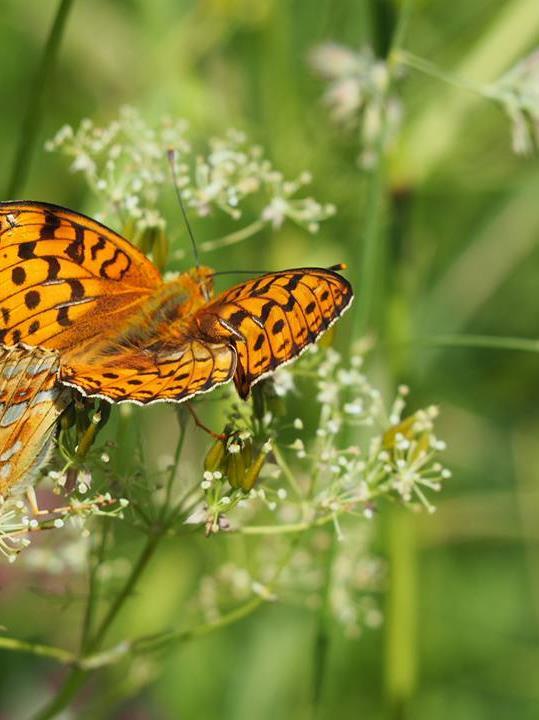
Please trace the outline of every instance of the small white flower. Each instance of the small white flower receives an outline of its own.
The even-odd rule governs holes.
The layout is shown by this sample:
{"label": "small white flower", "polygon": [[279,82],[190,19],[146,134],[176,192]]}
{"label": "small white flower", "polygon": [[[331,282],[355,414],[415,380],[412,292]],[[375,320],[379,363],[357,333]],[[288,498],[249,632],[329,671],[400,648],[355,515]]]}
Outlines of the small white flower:
{"label": "small white flower", "polygon": [[358,416],[364,413],[364,409],[363,404],[359,401],[355,401],[357,402],[345,403],[343,409],[346,414],[354,416]]}

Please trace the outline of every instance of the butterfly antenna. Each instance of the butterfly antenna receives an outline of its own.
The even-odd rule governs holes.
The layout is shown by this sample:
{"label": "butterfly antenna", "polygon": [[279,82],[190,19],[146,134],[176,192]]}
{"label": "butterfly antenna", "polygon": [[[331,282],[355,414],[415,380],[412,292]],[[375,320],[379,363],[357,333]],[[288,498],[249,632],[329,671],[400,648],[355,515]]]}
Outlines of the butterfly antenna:
{"label": "butterfly antenna", "polygon": [[[255,270],[228,270],[213,272],[211,277],[234,274],[242,274],[255,275],[268,274],[276,271],[262,270],[259,269]],[[341,271],[347,269],[347,263],[340,263],[328,267],[325,269],[332,271]]]}
{"label": "butterfly antenna", "polygon": [[174,149],[170,148],[167,152],[168,161],[170,165],[173,182],[175,188],[176,194],[181,210],[184,221],[191,241],[196,267],[200,268],[200,260],[198,251],[194,237],[184,205],[180,189],[175,166],[175,157],[176,153]]}

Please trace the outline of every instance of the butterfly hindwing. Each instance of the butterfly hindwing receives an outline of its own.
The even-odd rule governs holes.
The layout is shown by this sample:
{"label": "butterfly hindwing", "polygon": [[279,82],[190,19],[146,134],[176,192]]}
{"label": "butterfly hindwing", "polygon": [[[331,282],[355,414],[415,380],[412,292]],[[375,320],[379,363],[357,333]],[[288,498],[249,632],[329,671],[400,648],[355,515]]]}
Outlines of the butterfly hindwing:
{"label": "butterfly hindwing", "polygon": [[143,404],[159,401],[181,401],[232,380],[236,366],[236,354],[234,348],[226,344],[192,339],[181,342],[173,349],[165,349],[148,352],[138,348],[132,348],[121,353],[112,355],[104,355],[90,364],[73,362],[61,368],[61,380],[89,396],[98,396],[113,402],[123,402],[127,401]]}
{"label": "butterfly hindwing", "polygon": [[11,347],[0,345],[0,495],[29,484],[39,468],[47,459],[51,447],[56,420],[69,402],[70,392],[57,383],[58,356],[56,352],[43,349],[20,346]]}

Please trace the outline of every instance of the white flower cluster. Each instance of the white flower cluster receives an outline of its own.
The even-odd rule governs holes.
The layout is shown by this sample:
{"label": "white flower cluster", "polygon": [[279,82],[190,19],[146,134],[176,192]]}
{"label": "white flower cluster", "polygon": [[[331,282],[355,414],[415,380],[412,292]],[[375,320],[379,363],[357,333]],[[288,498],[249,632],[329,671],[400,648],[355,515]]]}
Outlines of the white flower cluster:
{"label": "white flower cluster", "polygon": [[[267,599],[298,602],[312,608],[319,607],[327,580],[322,565],[331,541],[333,531],[339,541],[331,575],[329,600],[332,614],[349,636],[356,637],[366,628],[377,628],[383,621],[377,598],[384,581],[384,565],[368,551],[372,525],[369,521],[375,516],[377,500],[389,496],[414,509],[434,510],[426,492],[437,492],[450,474],[436,459],[446,445],[433,434],[437,408],[430,407],[405,416],[408,388],[400,385],[389,411],[363,371],[363,355],[355,354],[347,365],[334,349],[313,347],[296,365],[281,370],[259,390],[265,398],[256,416],[257,397],[252,405],[232,403],[228,426],[231,433],[227,440],[215,443],[206,456],[207,467],[201,479],[202,500],[186,522],[205,526],[208,535],[224,530],[242,533],[249,541],[249,570],[232,563],[203,578],[195,603],[208,621],[215,621],[228,607],[258,594]],[[317,428],[307,430],[302,418],[285,419],[283,402],[288,394],[301,395],[305,384],[314,385],[316,390],[310,393],[319,408]],[[290,538],[311,529],[291,554]],[[261,460],[256,477],[249,474],[256,457]],[[264,436],[272,441],[263,444]]]}
{"label": "white flower cluster", "polygon": [[539,147],[539,49],[536,50],[510,70],[494,84],[486,88],[486,94],[493,99],[500,103],[512,122],[512,143],[514,152],[522,155],[529,154]]}
{"label": "white flower cluster", "polygon": [[[418,500],[429,510],[433,509],[423,492],[424,487],[437,492],[443,480],[449,478],[451,473],[436,461],[436,455],[445,448],[445,444],[434,436],[433,426],[438,410],[433,407],[418,411],[407,418],[402,419],[409,390],[406,386],[399,386],[395,400],[388,414],[379,391],[371,385],[361,369],[362,357],[358,355],[352,357],[350,367],[344,368],[339,353],[329,350],[318,367],[318,400],[321,405],[319,426],[316,432],[317,440],[310,452],[303,449],[297,453],[300,458],[307,457],[323,481],[313,497],[320,510],[338,513],[351,510],[360,504],[366,517],[372,517],[372,504],[379,495],[396,493],[405,504]],[[358,444],[347,444],[344,440],[359,437],[363,440]]]}
{"label": "white flower cluster", "polygon": [[312,68],[330,84],[324,96],[324,102],[329,106],[333,120],[338,123],[353,128],[358,128],[362,149],[359,161],[362,168],[369,169],[377,163],[379,146],[387,149],[393,140],[401,125],[402,107],[399,99],[390,93],[390,70],[387,63],[375,57],[371,49],[367,47],[358,52],[338,44],[329,42],[316,47],[311,51],[309,59]]}
{"label": "white flower cluster", "polygon": [[[88,520],[97,515],[122,518],[124,509],[130,503],[124,498],[116,499],[109,493],[99,494],[83,500],[74,495],[66,497],[66,505],[36,512],[37,508],[30,506],[29,495],[23,492],[10,494],[6,499],[0,498],[0,552],[9,562],[13,562],[21,551],[30,546],[32,533],[48,529],[70,528],[84,539],[90,534],[86,526]],[[32,550],[24,554],[29,566],[38,566],[41,562],[37,558],[45,559],[50,553],[50,562],[40,564],[42,569],[58,567],[53,559],[59,550],[56,546],[38,548],[36,559]],[[89,491],[90,474],[85,472],[75,487],[82,496]],[[63,488],[61,481],[66,475],[52,471],[47,476],[58,484],[52,490],[57,493],[57,488]],[[58,542],[64,543],[63,536]]]}
{"label": "white flower cluster", "polygon": [[[19,552],[30,544],[27,534],[31,527],[30,513],[25,501],[21,496],[13,495],[4,499],[0,497],[0,554],[10,562],[14,562]],[[37,527],[37,520],[33,520],[33,521]]]}
{"label": "white flower cluster", "polygon": [[119,216],[124,226],[134,225],[135,238],[148,229],[162,230],[167,226],[159,201],[162,190],[172,185],[168,157],[171,150],[180,190],[185,203],[203,218],[217,208],[238,221],[242,216],[244,201],[251,197],[256,198],[258,209],[254,209],[260,222],[278,229],[287,218],[314,232],[318,230],[319,223],[335,213],[335,208],[331,204],[322,205],[311,197],[296,197],[311,180],[310,173],[304,172],[296,180],[288,180],[274,168],[259,146],[250,146],[243,132],[229,129],[224,138],[211,139],[206,153],[196,153],[187,137],[187,122],[182,119],[164,118],[157,127],[149,126],[134,108],[125,107],[120,110],[119,118],[106,127],[98,127],[89,119],[83,120],[77,130],[65,125],[46,145],[48,151],[59,151],[71,158],[71,171],[83,173],[90,187],[104,199],[104,204]]}
{"label": "white flower cluster", "polygon": [[[390,495],[413,507],[419,503],[431,513],[434,508],[424,491],[438,492],[451,474],[436,458],[446,445],[435,437],[433,425],[439,411],[433,406],[404,417],[408,387],[400,386],[388,413],[379,390],[372,386],[362,370],[363,356],[354,355],[346,367],[339,353],[332,349],[323,350],[314,346],[295,367],[280,370],[270,393],[280,404],[288,392],[301,393],[302,380],[316,384],[315,399],[319,405],[318,424],[312,440],[305,438],[303,419],[297,417],[290,423],[283,421],[282,416],[267,409],[261,418],[250,416],[246,406],[233,405],[228,427],[233,429],[227,441],[217,441],[207,454],[207,464],[200,486],[204,496],[196,510],[188,519],[188,523],[205,524],[208,532],[241,528],[247,523],[257,520],[257,514],[263,509],[277,512],[277,519],[284,524],[333,522],[337,535],[341,533],[339,522],[342,515],[360,512],[367,520],[373,517],[377,498]],[[278,438],[292,430],[298,434],[284,445]],[[282,487],[282,479],[288,480],[289,488]],[[260,439],[261,435],[269,439],[264,444]]]}

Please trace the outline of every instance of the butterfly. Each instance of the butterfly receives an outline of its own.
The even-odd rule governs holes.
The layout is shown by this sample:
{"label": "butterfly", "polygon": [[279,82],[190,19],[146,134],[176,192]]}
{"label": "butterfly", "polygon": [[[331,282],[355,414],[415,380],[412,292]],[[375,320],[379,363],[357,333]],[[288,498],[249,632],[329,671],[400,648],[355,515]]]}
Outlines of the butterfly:
{"label": "butterfly", "polygon": [[36,472],[47,460],[51,450],[56,421],[67,405],[71,393],[57,383],[58,355],[55,351],[37,347],[33,348],[19,345],[15,347],[0,346],[0,495],[4,497],[11,491],[21,492],[31,484]]}
{"label": "butterfly", "polygon": [[184,401],[233,380],[240,397],[247,398],[252,386],[280,366],[295,359],[342,315],[353,299],[351,284],[333,269],[299,268],[264,274],[213,296],[213,270],[198,266],[165,283],[154,264],[125,238],[91,218],[58,206],[29,201],[0,203],[0,343],[8,346],[25,345],[49,349],[58,353],[57,381],[87,396],[115,402],[151,403],[157,401]]}

